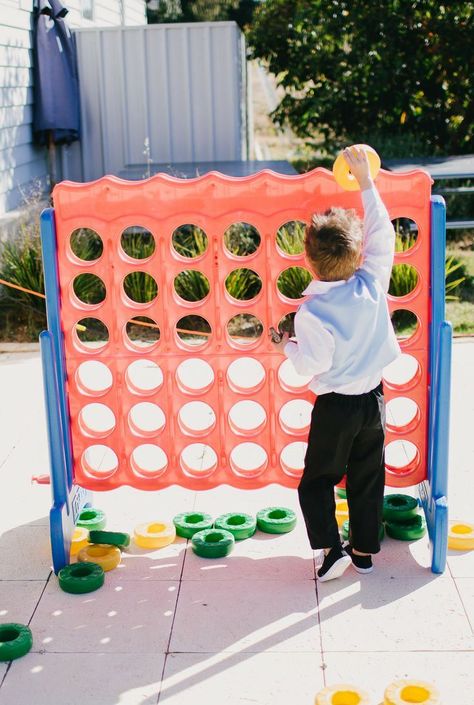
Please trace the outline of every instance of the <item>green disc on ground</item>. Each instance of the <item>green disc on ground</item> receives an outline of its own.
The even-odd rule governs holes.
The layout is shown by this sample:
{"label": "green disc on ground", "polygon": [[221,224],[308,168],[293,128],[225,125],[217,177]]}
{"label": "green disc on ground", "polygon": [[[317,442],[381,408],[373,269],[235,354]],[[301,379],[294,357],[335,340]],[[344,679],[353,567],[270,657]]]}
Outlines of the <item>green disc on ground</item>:
{"label": "green disc on ground", "polygon": [[214,524],[215,528],[226,530],[233,534],[235,540],[242,540],[253,536],[256,530],[256,518],[250,515],[243,513],[229,513],[218,516]]}
{"label": "green disc on ground", "polygon": [[198,512],[185,512],[177,515],[172,519],[178,536],[186,538],[192,538],[194,534],[205,529],[209,529],[213,527],[213,520],[210,514]]}
{"label": "green disc on ground", "polygon": [[193,550],[198,556],[208,558],[218,558],[227,556],[232,550],[235,544],[234,536],[230,532],[219,529],[212,528],[200,531],[194,534],[192,538],[192,546]]}
{"label": "green disc on ground", "polygon": [[67,566],[61,569],[58,574],[59,585],[63,591],[74,594],[81,594],[95,591],[103,585],[105,577],[103,568],[98,564],[90,562],[79,562]]}
{"label": "green disc on ground", "polygon": [[398,522],[406,520],[417,515],[418,509],[418,503],[416,499],[406,494],[389,494],[384,497],[383,504],[383,519],[392,522]]}
{"label": "green disc on ground", "polygon": [[130,536],[128,533],[97,530],[91,530],[89,534],[89,542],[96,544],[105,544],[118,547],[122,549],[128,547],[130,544]]}
{"label": "green disc on ground", "polygon": [[30,651],[33,642],[31,630],[28,626],[17,623],[4,623],[0,625],[0,661],[11,661],[21,657]]}
{"label": "green disc on ground", "polygon": [[[343,524],[341,528],[341,533],[342,539],[346,541],[349,540],[349,533],[350,527],[349,520],[346,520]],[[384,538],[385,534],[385,528],[383,523],[381,523],[379,534],[379,538],[380,542]]]}
{"label": "green disc on ground", "polygon": [[293,510],[283,507],[270,507],[260,510],[257,514],[257,525],[258,529],[265,533],[278,534],[288,533],[295,528],[297,520],[295,512]]}
{"label": "green disc on ground", "polygon": [[106,514],[101,510],[90,507],[88,508],[84,508],[79,515],[76,525],[88,529],[89,531],[94,530],[102,530],[106,524]]}
{"label": "green disc on ground", "polygon": [[413,540],[417,540],[423,537],[426,532],[426,523],[422,515],[419,514],[402,522],[385,521],[387,535],[395,539],[408,541]]}

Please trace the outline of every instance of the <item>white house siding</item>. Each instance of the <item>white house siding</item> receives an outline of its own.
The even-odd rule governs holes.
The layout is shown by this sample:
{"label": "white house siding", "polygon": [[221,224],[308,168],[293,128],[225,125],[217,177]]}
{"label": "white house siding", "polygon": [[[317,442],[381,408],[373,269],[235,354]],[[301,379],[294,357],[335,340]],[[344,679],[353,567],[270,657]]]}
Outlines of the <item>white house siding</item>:
{"label": "white house siding", "polygon": [[[0,0],[0,216],[19,207],[36,179],[46,180],[47,170],[46,150],[32,143],[33,100],[32,39],[32,16],[33,0]],[[146,0],[95,0],[93,21],[83,19],[81,12],[82,0],[63,0],[63,4],[68,8],[67,22],[71,28],[88,27],[102,27],[120,25],[146,25]]]}

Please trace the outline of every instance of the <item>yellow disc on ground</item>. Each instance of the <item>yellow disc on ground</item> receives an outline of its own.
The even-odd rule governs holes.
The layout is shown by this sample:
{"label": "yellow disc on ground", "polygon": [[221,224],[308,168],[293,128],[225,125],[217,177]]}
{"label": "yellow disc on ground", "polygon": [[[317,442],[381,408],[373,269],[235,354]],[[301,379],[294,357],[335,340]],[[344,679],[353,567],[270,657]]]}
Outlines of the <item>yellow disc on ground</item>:
{"label": "yellow disc on ground", "polygon": [[448,524],[448,548],[456,550],[470,550],[474,549],[474,524],[472,523],[464,522],[456,520],[450,520]]}
{"label": "yellow disc on ground", "polygon": [[119,548],[114,546],[103,544],[91,544],[79,550],[78,557],[78,562],[92,562],[101,566],[105,572],[115,568],[121,563],[121,552]]}
{"label": "yellow disc on ground", "polygon": [[440,705],[441,703],[439,692],[433,685],[422,681],[402,679],[392,682],[386,689],[384,695],[384,705],[411,705],[416,702],[419,705]]}
{"label": "yellow disc on ground", "polygon": [[134,541],[139,547],[146,548],[160,548],[170,544],[176,539],[176,531],[173,523],[165,522],[149,522],[151,523],[141,524],[134,529]]}
{"label": "yellow disc on ground", "polygon": [[82,527],[76,527],[74,530],[71,542],[70,553],[71,556],[75,556],[81,549],[89,544],[89,532],[86,528]]}
{"label": "yellow disc on ground", "polygon": [[315,705],[370,705],[369,695],[364,691],[352,685],[344,684],[339,684],[327,687],[317,694],[315,700]]}
{"label": "yellow disc on ground", "polygon": [[349,519],[349,513],[348,504],[346,499],[336,499],[336,509],[335,513],[337,524],[341,528],[345,521]]}
{"label": "yellow disc on ground", "polygon": [[[333,165],[333,174],[335,179],[339,186],[346,190],[359,190],[359,185],[356,179],[350,172],[350,168],[341,152],[337,157]],[[380,169],[381,163],[380,157],[374,149],[368,145],[362,144],[356,145],[354,146],[365,149],[368,158],[370,174],[373,180],[375,179]]]}

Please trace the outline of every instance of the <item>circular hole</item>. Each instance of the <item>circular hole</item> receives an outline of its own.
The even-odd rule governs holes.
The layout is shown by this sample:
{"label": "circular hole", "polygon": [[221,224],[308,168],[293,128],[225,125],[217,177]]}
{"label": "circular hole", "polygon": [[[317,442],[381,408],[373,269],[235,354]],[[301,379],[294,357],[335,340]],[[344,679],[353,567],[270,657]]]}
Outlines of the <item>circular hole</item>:
{"label": "circular hole", "polygon": [[414,336],[419,327],[419,321],[416,315],[412,311],[405,309],[397,309],[391,313],[391,320],[397,339],[406,341]]}
{"label": "circular hole", "polygon": [[388,472],[398,476],[408,475],[416,470],[420,462],[420,453],[418,449],[411,441],[401,440],[394,440],[387,444],[385,448],[385,465]]}
{"label": "circular hole", "polygon": [[388,292],[391,296],[398,297],[403,297],[414,291],[418,283],[419,276],[417,271],[413,266],[406,264],[395,264],[392,268],[389,288]]}
{"label": "circular hole", "polygon": [[128,299],[134,303],[143,304],[151,303],[158,296],[158,286],[154,277],[147,273],[142,271],[130,272],[123,280],[123,289]]}
{"label": "circular hole", "polygon": [[418,236],[418,227],[415,221],[409,218],[401,217],[392,221],[396,236],[395,245],[395,252],[405,252],[411,249],[416,243]]}
{"label": "circular hole", "polygon": [[293,365],[289,359],[285,359],[280,366],[278,370],[278,378],[283,390],[291,392],[300,392],[306,390],[313,376],[303,376],[298,374],[295,370]]}
{"label": "circular hole", "polygon": [[129,257],[136,260],[141,260],[149,257],[155,252],[155,241],[152,233],[145,228],[137,225],[126,228],[122,233],[120,242],[123,252]]}
{"label": "circular hole", "polygon": [[226,291],[233,300],[238,301],[248,301],[254,299],[260,292],[262,288],[262,281],[259,275],[253,270],[246,268],[239,268],[230,272],[225,281]]}
{"label": "circular hole", "polygon": [[205,543],[217,543],[223,540],[224,536],[224,534],[220,532],[214,532],[205,535],[204,540]]}
{"label": "circular hole", "polygon": [[19,629],[11,628],[3,628],[0,633],[0,639],[1,643],[14,641],[16,639],[21,635]]}
{"label": "circular hole", "polygon": [[303,472],[304,467],[304,463],[307,447],[307,442],[298,441],[289,444],[284,447],[280,455],[280,461],[283,472],[291,477],[300,478]]}
{"label": "circular hole", "polygon": [[209,279],[202,273],[196,270],[183,270],[174,278],[174,285],[175,291],[179,298],[187,302],[202,302],[208,296],[210,289]]}
{"label": "circular hole", "polygon": [[156,322],[151,318],[143,316],[135,316],[126,323],[125,334],[126,338],[125,343],[134,349],[140,352],[155,345],[160,339],[160,330]]}
{"label": "circular hole", "polygon": [[413,400],[406,397],[397,397],[387,402],[386,409],[387,423],[386,421],[387,429],[396,433],[408,433],[415,429],[418,425],[421,419],[421,413],[419,407]]}
{"label": "circular hole", "polygon": [[71,233],[70,240],[70,247],[72,252],[79,260],[89,262],[95,262],[100,258],[103,252],[103,244],[102,240],[96,231],[88,228],[78,228]]}
{"label": "circular hole", "polygon": [[[136,475],[147,478],[153,478],[161,476],[166,470],[168,463],[168,459],[165,452],[160,447],[153,444],[144,444],[135,448],[132,453],[130,459],[130,463],[132,470]],[[150,526],[150,531],[154,530]]]}
{"label": "circular hole", "polygon": [[178,415],[178,422],[182,432],[187,435],[200,436],[208,434],[215,426],[216,422],[216,416],[214,411],[208,404],[201,401],[195,401],[184,404],[180,409]]}
{"label": "circular hole", "polygon": [[111,372],[107,366],[103,363],[95,360],[90,360],[80,364],[76,371],[75,380],[79,391],[83,394],[90,396],[100,396],[106,393],[111,389],[113,382],[113,377]]}
{"label": "circular hole", "polygon": [[130,410],[128,417],[129,426],[134,435],[139,436],[147,437],[156,435],[164,429],[166,421],[165,414],[159,406],[150,402],[142,402],[133,406]]}
{"label": "circular hole", "polygon": [[105,324],[100,319],[88,317],[80,320],[74,325],[74,336],[77,347],[86,352],[98,352],[105,348],[109,340],[109,333]]}
{"label": "circular hole", "polygon": [[257,251],[261,241],[260,235],[255,227],[248,223],[243,222],[239,222],[231,225],[224,233],[224,244],[227,251],[234,256],[245,257],[250,255]]}
{"label": "circular hole", "polygon": [[198,358],[190,358],[180,363],[176,370],[176,382],[181,391],[190,394],[204,394],[211,388],[214,381],[214,372],[211,366],[206,362]]}
{"label": "circular hole", "polygon": [[125,376],[126,382],[130,391],[136,394],[152,394],[158,391],[163,383],[163,374],[161,368],[154,362],[147,359],[139,359],[130,364],[127,368]]}
{"label": "circular hole", "polygon": [[181,343],[187,347],[202,347],[208,343],[212,331],[209,322],[201,316],[195,315],[189,315],[181,318],[176,325],[176,333]]}
{"label": "circular hole", "polygon": [[247,346],[255,345],[260,339],[263,333],[263,325],[259,319],[252,314],[246,313],[234,315],[227,323],[227,334],[229,338],[229,342],[236,345]]}
{"label": "circular hole", "polygon": [[280,253],[286,255],[300,256],[304,251],[304,240],[306,225],[303,221],[289,221],[281,226],[277,232],[276,239],[277,248]]}
{"label": "circular hole", "polygon": [[181,467],[184,473],[189,476],[195,478],[205,478],[211,475],[216,470],[218,461],[216,452],[208,445],[200,443],[195,443],[187,446],[181,453],[180,460]]}
{"label": "circular hole", "polygon": [[116,423],[115,415],[110,408],[103,404],[99,403],[92,403],[83,407],[79,414],[78,421],[80,429],[83,435],[91,437],[102,438],[108,436],[114,430]]}
{"label": "circular hole", "polygon": [[460,534],[460,535],[469,534],[473,531],[472,530],[471,526],[467,525],[459,524],[455,524],[450,527],[450,529],[451,533]]}
{"label": "circular hole", "polygon": [[384,369],[383,374],[384,383],[391,389],[395,391],[401,391],[410,389],[416,385],[421,379],[421,368],[416,358],[403,352],[398,358]]}
{"label": "circular hole", "polygon": [[186,224],[179,227],[173,232],[172,239],[172,246],[174,250],[179,256],[187,258],[199,258],[206,252],[208,245],[208,239],[206,234],[202,229],[195,225],[191,224]]}
{"label": "circular hole", "polygon": [[109,446],[101,445],[94,445],[89,447],[83,452],[81,461],[84,472],[88,475],[96,479],[106,479],[112,476],[118,468],[118,459],[116,454]]}
{"label": "circular hole", "polygon": [[299,435],[308,431],[310,425],[313,406],[310,402],[300,399],[295,399],[285,403],[280,410],[279,415],[279,421],[282,428],[286,433],[293,435]]}
{"label": "circular hole", "polygon": [[295,334],[294,321],[296,312],[290,312],[281,318],[278,324],[278,331],[281,333],[287,332],[292,338]]}
{"label": "circular hole", "polygon": [[105,300],[106,294],[106,290],[104,282],[97,275],[90,273],[84,273],[75,277],[72,285],[75,297],[79,303],[91,306],[97,306]]}
{"label": "circular hole", "polygon": [[227,379],[229,386],[234,392],[247,394],[256,392],[263,387],[266,375],[264,366],[258,360],[248,357],[241,357],[233,361],[229,366],[227,370]]}
{"label": "circular hole", "polygon": [[251,400],[243,400],[234,404],[229,411],[228,418],[229,425],[231,429],[236,435],[249,436],[255,435],[262,431],[266,423],[267,417],[264,407],[260,404]]}
{"label": "circular hole", "polygon": [[303,296],[303,292],[307,287],[311,281],[312,277],[309,271],[302,267],[296,266],[288,268],[281,272],[277,280],[277,286],[280,293],[288,299],[293,300],[299,299]]}
{"label": "circular hole", "polygon": [[431,700],[431,696],[429,690],[421,686],[410,685],[402,688],[400,695],[403,702],[410,703],[421,703],[419,704],[427,703]]}
{"label": "circular hole", "polygon": [[233,472],[237,475],[244,478],[255,478],[262,474],[266,469],[268,462],[268,457],[264,448],[256,443],[250,442],[244,442],[234,447],[230,454],[230,465]]}

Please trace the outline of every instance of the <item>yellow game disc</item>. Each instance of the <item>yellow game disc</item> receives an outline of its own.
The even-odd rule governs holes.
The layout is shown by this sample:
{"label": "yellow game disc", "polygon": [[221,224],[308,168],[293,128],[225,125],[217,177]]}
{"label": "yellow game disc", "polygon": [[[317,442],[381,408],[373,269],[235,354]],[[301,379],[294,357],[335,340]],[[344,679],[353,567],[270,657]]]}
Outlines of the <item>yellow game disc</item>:
{"label": "yellow game disc", "polygon": [[403,679],[391,683],[386,689],[384,695],[384,705],[407,705],[415,703],[422,705],[440,705],[441,702],[438,690],[431,684],[421,681],[407,680]]}
{"label": "yellow game disc", "polygon": [[346,684],[338,684],[338,685],[326,687],[316,695],[315,701],[315,705],[370,705],[369,695],[364,691],[354,686]]}
{"label": "yellow game disc", "polygon": [[456,550],[470,550],[474,549],[474,524],[451,519],[448,524],[448,548]]}
{"label": "yellow game disc", "polygon": [[349,519],[349,515],[348,504],[346,499],[336,499],[336,509],[335,513],[337,524],[341,528],[345,521]]}
{"label": "yellow game disc", "polygon": [[121,561],[121,552],[119,548],[114,546],[103,544],[91,544],[79,550],[78,557],[78,562],[92,562],[97,564],[102,567],[105,572],[113,569],[117,567]]}
{"label": "yellow game disc", "polygon": [[136,527],[134,531],[134,541],[139,547],[146,548],[160,548],[169,545],[175,540],[176,532],[174,524],[166,522],[149,522],[151,523],[142,524]]}
{"label": "yellow game disc", "polygon": [[75,556],[81,549],[89,544],[89,532],[86,528],[82,527],[75,527],[71,542],[70,553],[71,556]]}
{"label": "yellow game disc", "polygon": [[[357,181],[350,172],[350,169],[344,157],[342,151],[337,157],[333,165],[333,174],[336,181],[344,190],[359,190],[359,185]],[[380,169],[381,163],[380,157],[374,149],[368,145],[363,144],[355,145],[356,147],[363,148],[367,153],[371,178],[375,179]]]}

